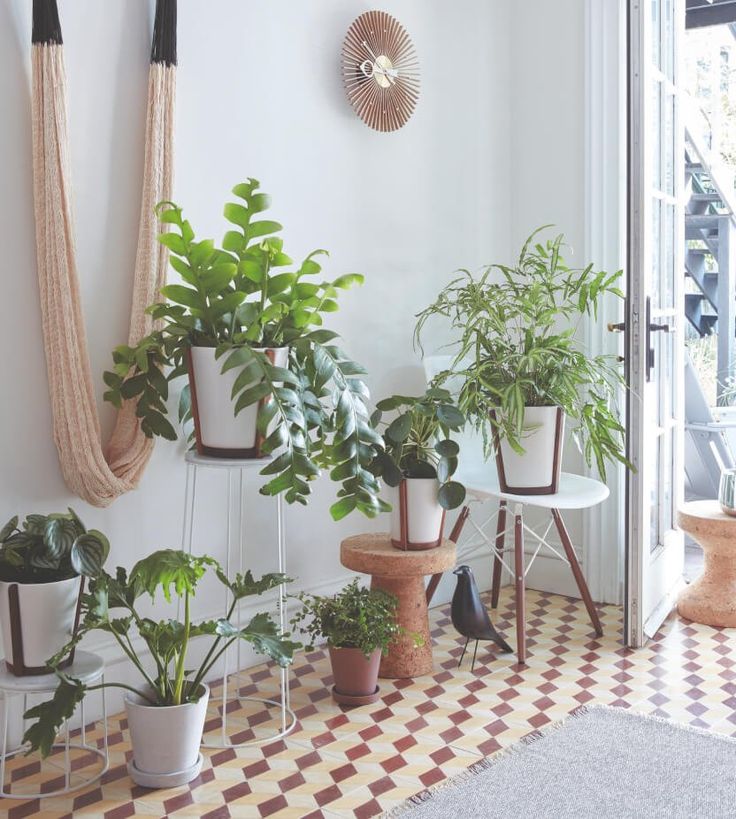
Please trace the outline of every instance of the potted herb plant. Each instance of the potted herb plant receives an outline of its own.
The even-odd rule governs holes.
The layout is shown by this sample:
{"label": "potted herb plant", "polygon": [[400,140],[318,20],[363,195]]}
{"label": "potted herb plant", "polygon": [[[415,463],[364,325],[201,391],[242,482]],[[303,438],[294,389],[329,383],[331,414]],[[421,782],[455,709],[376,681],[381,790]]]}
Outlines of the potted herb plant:
{"label": "potted herb plant", "polygon": [[[390,490],[391,514],[391,542],[397,549],[422,550],[439,546],[442,540],[445,512],[461,505],[465,497],[465,487],[452,479],[458,465],[459,445],[449,437],[465,425],[465,416],[454,404],[450,392],[438,387],[430,387],[423,396],[414,397],[395,395],[378,402],[372,421],[375,426],[383,425],[383,448],[377,448],[371,470],[386,483]],[[389,424],[382,420],[384,412],[397,412]]]}
{"label": "potted herb plant", "polygon": [[87,530],[75,512],[69,508],[68,513],[31,514],[20,525],[18,516],[13,517],[0,531],[0,621],[8,671],[18,676],[45,674],[50,671],[46,661],[68,642],[74,631],[85,577],[95,577],[100,573],[110,547],[106,536],[97,530]]}
{"label": "potted herb plant", "polygon": [[616,285],[622,273],[595,271],[591,264],[582,269],[568,268],[561,255],[564,239],[561,234],[542,243],[536,240],[541,228],[526,240],[515,266],[489,265],[477,278],[465,270],[446,287],[434,303],[419,314],[414,337],[419,347],[427,321],[438,316],[448,320],[458,336],[456,354],[452,367],[438,378],[440,384],[460,376],[459,405],[473,424],[483,431],[487,456],[494,451],[501,490],[521,494],[546,494],[558,491],[565,418],[574,425],[573,434],[589,465],[594,462],[605,479],[607,461],[626,463],[623,430],[616,404],[617,392],[625,384],[615,356],[588,354],[578,338],[583,318],[596,319],[599,305],[607,294],[624,297]]}
{"label": "potted herb plant", "polygon": [[376,701],[380,695],[377,682],[381,655],[387,653],[391,642],[403,632],[396,620],[398,601],[394,596],[382,590],[373,590],[360,586],[357,577],[336,595],[327,597],[302,593],[296,597],[303,605],[290,624],[300,629],[309,639],[308,650],[312,650],[317,640],[326,638],[334,677],[333,697],[339,704],[360,705]]}
{"label": "potted herb plant", "polygon": [[163,287],[160,294],[166,299],[147,308],[161,326],[134,347],[122,345],[113,351],[114,370],[105,373],[106,399],[120,408],[125,400],[134,400],[144,434],[174,440],[178,435],[166,415],[169,386],[174,379],[187,374],[190,385],[180,392],[179,420],[193,419],[198,452],[217,457],[246,457],[275,456],[261,471],[268,479],[261,492],[272,496],[284,492],[287,502],[307,503],[311,483],[325,467],[342,486],[330,513],[337,520],[356,509],[370,517],[383,510],[377,482],[368,470],[372,446],[381,441],[370,425],[364,371],[339,348],[337,334],[323,327],[324,316],[338,309],[338,292],[364,280],[359,274],[347,274],[330,281],[320,280],[322,250],[313,251],[295,270],[278,234],[281,224],[256,217],[269,206],[269,196],[259,191],[259,182],[251,179],[232,188],[239,201],[225,204],[224,216],[235,227],[226,233],[220,248],[211,239],[197,240],[180,207],[170,201],[158,204],[158,218],[171,229],[158,237],[171,253],[170,262],[183,281]]}
{"label": "potted herb plant", "polygon": [[[239,600],[262,593],[287,581],[282,574],[268,574],[256,581],[249,571],[229,581],[216,559],[173,550],[159,550],[136,563],[129,575],[119,566],[114,577],[103,572],[90,581],[90,591],[83,596],[81,622],[76,636],[50,661],[60,679],[53,698],[30,709],[24,717],[37,720],[27,729],[24,740],[45,757],[50,753],[57,732],[88,691],[109,687],[125,688],[127,717],[134,757],[127,767],[135,783],[148,787],[162,787],[183,784],[198,776],[202,761],[199,751],[209,694],[205,680],[225,651],[237,640],[245,640],[283,666],[290,664],[297,644],[286,639],[268,614],[259,612],[242,629],[230,620]],[[140,675],[140,686],[130,686],[119,681],[86,685],[61,670],[66,658],[84,636],[96,630],[111,634]],[[200,581],[207,572],[215,574],[232,598],[226,618],[195,623],[190,618],[190,603]],[[183,620],[154,620],[141,614],[138,600],[147,593],[153,601],[160,593],[170,603],[173,594],[182,602]],[[212,644],[197,666],[188,655],[192,639],[209,636]],[[153,662],[144,661],[136,634]]]}

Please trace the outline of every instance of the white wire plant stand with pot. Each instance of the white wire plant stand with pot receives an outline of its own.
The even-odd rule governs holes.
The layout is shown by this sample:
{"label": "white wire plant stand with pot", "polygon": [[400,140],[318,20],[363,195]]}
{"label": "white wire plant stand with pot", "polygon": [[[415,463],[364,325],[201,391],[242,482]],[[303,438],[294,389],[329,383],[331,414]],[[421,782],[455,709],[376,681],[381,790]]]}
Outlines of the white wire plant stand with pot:
{"label": "white wire plant stand with pot", "polygon": [[[279,668],[279,694],[277,699],[241,694],[240,677],[246,673],[242,667],[241,646],[243,641],[238,640],[235,647],[223,655],[222,696],[211,698],[202,745],[212,749],[235,748],[275,741],[288,735],[296,726],[296,717],[290,706],[289,668]],[[209,457],[189,450],[185,457],[187,470],[186,475],[184,514],[182,530],[182,549],[191,554],[193,547],[198,473],[202,468],[227,472],[226,548],[225,571],[230,580],[235,572],[242,574],[247,570],[244,503],[246,473],[261,470],[265,460],[252,458],[236,459]],[[279,494],[274,501],[276,512],[277,572],[286,574],[286,545],[283,500]],[[277,622],[282,632],[286,631],[288,619],[286,585],[280,584],[277,594]],[[244,703],[255,703],[264,707],[254,715],[245,716]],[[242,600],[236,606],[234,616],[238,627],[242,626]],[[233,503],[234,488],[238,496]],[[245,719],[248,725],[237,724]],[[225,612],[230,601],[225,600]]]}

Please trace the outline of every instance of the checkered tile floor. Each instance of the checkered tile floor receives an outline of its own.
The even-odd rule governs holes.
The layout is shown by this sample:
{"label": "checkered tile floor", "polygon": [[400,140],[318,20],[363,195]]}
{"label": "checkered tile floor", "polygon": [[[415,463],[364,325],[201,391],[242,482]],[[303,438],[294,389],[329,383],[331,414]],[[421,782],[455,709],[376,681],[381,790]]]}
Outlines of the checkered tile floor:
{"label": "checkered tile floor", "polygon": [[[331,701],[329,662],[323,650],[299,658],[292,672],[292,705],[298,717],[298,727],[283,741],[236,750],[208,751],[202,775],[188,786],[166,791],[149,791],[132,785],[124,766],[130,754],[123,715],[110,719],[111,765],[100,784],[67,797],[20,802],[7,800],[0,808],[12,819],[28,816],[121,818],[131,816],[263,817],[374,817],[424,788],[462,771],[476,760],[509,745],[531,731],[559,719],[583,703],[596,702],[631,708],[736,736],[736,634],[671,618],[654,641],[644,650],[632,651],[621,646],[621,611],[615,607],[601,607],[605,636],[596,640],[581,602],[562,597],[528,592],[529,666],[519,668],[513,655],[496,655],[482,646],[473,674],[467,658],[459,671],[456,667],[463,643],[450,624],[447,606],[432,611],[436,674],[414,680],[381,681],[382,697],[377,703],[348,711]],[[14,789],[42,781],[49,790],[58,774],[40,773],[38,763],[23,757],[10,765]],[[274,696],[277,686],[276,670],[263,665],[251,671],[242,692]],[[513,599],[509,588],[504,589],[496,623],[513,642]],[[262,714],[252,716],[251,723],[262,727]],[[98,725],[91,736],[100,738]]]}

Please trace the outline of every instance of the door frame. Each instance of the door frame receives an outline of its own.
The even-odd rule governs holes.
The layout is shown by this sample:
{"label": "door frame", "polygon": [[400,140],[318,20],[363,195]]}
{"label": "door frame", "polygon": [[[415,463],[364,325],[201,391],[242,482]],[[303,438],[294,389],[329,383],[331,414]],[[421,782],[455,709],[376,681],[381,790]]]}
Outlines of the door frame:
{"label": "door frame", "polygon": [[[627,269],[627,218],[628,196],[627,163],[627,79],[628,63],[627,38],[628,0],[585,0],[585,257],[604,270]],[[607,502],[584,512],[583,522],[584,564],[592,596],[597,601],[620,605],[624,603],[625,549],[627,525],[625,495],[626,474],[623,466],[611,464],[607,482],[611,494]],[[623,321],[625,307],[621,301],[611,296],[602,306],[598,321],[586,321],[585,342],[591,354],[621,355],[621,336],[608,331],[607,324]],[[593,470],[587,470],[592,477],[597,477]]]}

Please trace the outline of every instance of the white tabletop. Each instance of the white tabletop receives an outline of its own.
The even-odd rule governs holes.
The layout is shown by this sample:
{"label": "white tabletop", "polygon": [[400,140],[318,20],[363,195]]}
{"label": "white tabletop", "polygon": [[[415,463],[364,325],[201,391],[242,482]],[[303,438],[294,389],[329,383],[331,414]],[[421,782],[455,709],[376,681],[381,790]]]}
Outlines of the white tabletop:
{"label": "white tabletop", "polygon": [[[16,693],[50,693],[55,691],[59,683],[59,679],[55,674],[16,676],[7,670],[4,662],[0,662],[0,691]],[[100,677],[104,670],[104,663],[101,657],[93,653],[77,650],[75,653],[74,662],[63,671],[67,674],[79,680],[84,683],[88,683]]]}
{"label": "white tabletop", "polygon": [[254,468],[261,469],[273,458],[270,455],[259,458],[245,458],[239,459],[223,458],[201,455],[194,450],[189,450],[184,457],[187,463],[197,466],[217,468],[237,469]]}
{"label": "white tabletop", "polygon": [[554,494],[536,495],[521,495],[502,492],[499,486],[495,464],[490,461],[482,471],[462,472],[462,467],[455,479],[462,483],[470,496],[483,500],[494,498],[524,505],[550,509],[582,509],[597,505],[606,499],[610,493],[608,487],[598,480],[570,473],[562,472],[558,492]]}

